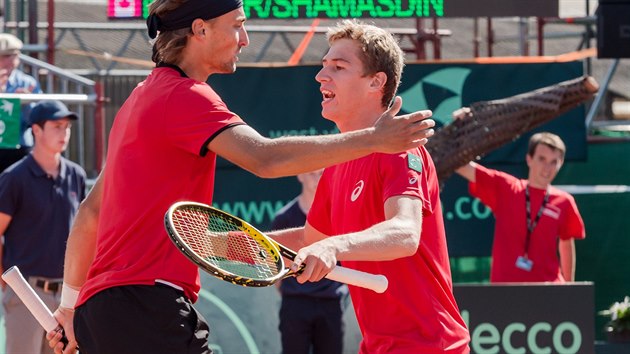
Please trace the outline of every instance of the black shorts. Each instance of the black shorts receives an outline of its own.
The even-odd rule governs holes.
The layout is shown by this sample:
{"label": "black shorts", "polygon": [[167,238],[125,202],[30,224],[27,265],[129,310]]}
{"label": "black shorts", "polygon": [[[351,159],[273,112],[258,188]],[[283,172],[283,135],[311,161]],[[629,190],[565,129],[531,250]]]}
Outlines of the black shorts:
{"label": "black shorts", "polygon": [[115,353],[120,354],[128,353],[133,354],[144,353],[161,354],[186,353],[190,354],[213,353],[208,344],[209,328],[204,318],[194,308],[183,292],[166,285],[156,284],[155,286],[137,285],[115,287],[101,291],[76,309],[74,319],[74,329],[81,354]]}
{"label": "black shorts", "polygon": [[330,299],[305,296],[283,296],[279,314],[280,320],[279,327],[281,334],[282,354],[339,354],[343,353],[344,328],[343,311],[345,304],[345,299],[334,298]]}

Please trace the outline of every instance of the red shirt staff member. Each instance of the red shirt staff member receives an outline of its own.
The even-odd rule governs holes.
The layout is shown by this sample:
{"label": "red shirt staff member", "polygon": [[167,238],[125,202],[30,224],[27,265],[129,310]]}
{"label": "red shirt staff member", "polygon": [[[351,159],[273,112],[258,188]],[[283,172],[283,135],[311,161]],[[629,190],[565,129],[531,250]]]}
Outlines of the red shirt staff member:
{"label": "red shirt staff member", "polygon": [[486,168],[474,162],[460,168],[456,171],[470,182],[469,188],[472,195],[478,198],[493,211],[495,218],[495,228],[492,252],[491,282],[562,282],[575,280],[575,249],[574,240],[586,238],[584,224],[573,197],[569,194],[550,185],[563,164],[566,148],[561,138],[554,134],[544,132],[535,134],[530,138],[526,160],[529,170],[528,179],[519,179],[506,173]]}
{"label": "red shirt staff member", "polygon": [[[239,51],[249,44],[241,1],[158,0],[151,4],[148,22],[149,36],[154,37],[153,58],[157,65],[145,81],[139,84],[119,111],[111,131],[106,166],[80,210],[69,237],[65,261],[62,302],[55,314],[70,340],[64,353],[75,351],[77,340],[83,353],[208,353],[208,325],[192,305],[200,288],[198,269],[181,254],[168,238],[162,222],[165,211],[177,200],[193,200],[211,205],[214,182],[216,154],[261,177],[280,177],[313,170],[378,151],[394,152],[424,144],[432,132],[433,121],[421,122],[429,114],[421,112],[393,119],[401,104],[400,98],[376,123],[357,132],[325,136],[265,138],[230,111],[206,81],[210,74],[235,72]],[[50,332],[49,339],[57,354],[61,352],[60,334]]]}
{"label": "red shirt staff member", "polygon": [[[294,270],[303,262],[307,265],[297,281],[315,281],[326,275],[338,260],[346,267],[387,276],[390,287],[382,294],[349,285],[352,301],[363,337],[360,348],[361,354],[406,354],[469,353],[469,335],[454,298],[436,171],[430,155],[423,146],[395,154],[375,153],[326,168],[321,178],[304,228],[274,233],[273,237],[295,249],[300,249],[293,265]],[[372,125],[391,101],[398,87],[403,67],[403,53],[393,36],[385,30],[356,21],[345,21],[328,32],[330,48],[323,60],[323,66],[316,78],[323,96],[322,113],[324,117],[335,122],[342,133],[356,131]]]}

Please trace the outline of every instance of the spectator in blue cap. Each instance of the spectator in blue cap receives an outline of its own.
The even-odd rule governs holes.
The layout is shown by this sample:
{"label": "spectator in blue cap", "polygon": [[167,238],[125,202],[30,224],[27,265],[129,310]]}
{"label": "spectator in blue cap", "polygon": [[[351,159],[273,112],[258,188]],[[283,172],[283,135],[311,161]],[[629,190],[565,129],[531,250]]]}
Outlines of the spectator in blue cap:
{"label": "spectator in blue cap", "polygon": [[[31,152],[0,174],[0,235],[4,235],[4,244],[0,244],[2,255],[1,272],[12,266],[18,266],[35,291],[52,311],[60,305],[65,247],[70,228],[80,202],[84,199],[86,173],[80,166],[62,156],[70,139],[72,122],[79,118],[60,101],[42,101],[35,105],[29,117],[35,144]],[[2,300],[4,308],[6,348],[0,351],[6,353],[53,353],[45,338],[45,332],[10,287],[0,280],[3,293]]]}
{"label": "spectator in blue cap", "polygon": [[44,100],[46,101],[41,101],[35,106],[30,114],[29,119],[30,126],[31,125],[35,124],[42,125],[47,121],[56,121],[65,119],[72,120],[77,120],[78,118],[77,114],[69,110],[62,102],[55,100]]}

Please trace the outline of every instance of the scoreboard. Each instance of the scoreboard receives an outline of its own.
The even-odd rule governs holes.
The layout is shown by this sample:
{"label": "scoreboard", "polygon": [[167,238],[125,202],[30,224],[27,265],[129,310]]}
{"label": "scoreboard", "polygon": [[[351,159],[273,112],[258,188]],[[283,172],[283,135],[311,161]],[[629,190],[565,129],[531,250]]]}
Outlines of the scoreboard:
{"label": "scoreboard", "polygon": [[[243,5],[246,16],[252,19],[300,19],[319,18],[332,19],[355,18],[430,18],[453,17],[559,17],[559,0],[243,0]],[[148,17],[148,6],[154,0],[109,0],[108,15],[109,19],[117,19],[144,18]]]}

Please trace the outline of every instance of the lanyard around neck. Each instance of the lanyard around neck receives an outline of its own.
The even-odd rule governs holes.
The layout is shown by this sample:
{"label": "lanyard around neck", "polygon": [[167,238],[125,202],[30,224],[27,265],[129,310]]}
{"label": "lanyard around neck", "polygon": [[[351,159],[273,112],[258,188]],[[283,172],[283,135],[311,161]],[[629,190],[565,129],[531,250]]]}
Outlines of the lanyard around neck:
{"label": "lanyard around neck", "polygon": [[531,216],[531,206],[529,188],[529,184],[527,184],[525,192],[526,202],[526,219],[527,231],[525,243],[525,256],[527,256],[529,251],[530,238],[534,230],[538,223],[549,198],[548,190],[546,190],[541,206],[538,211],[532,223]]}

